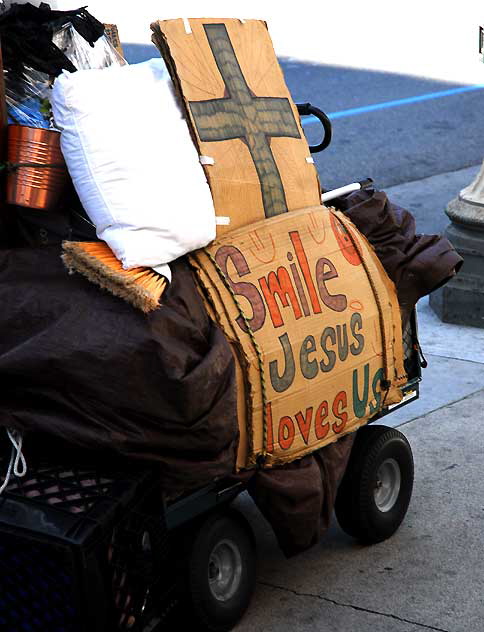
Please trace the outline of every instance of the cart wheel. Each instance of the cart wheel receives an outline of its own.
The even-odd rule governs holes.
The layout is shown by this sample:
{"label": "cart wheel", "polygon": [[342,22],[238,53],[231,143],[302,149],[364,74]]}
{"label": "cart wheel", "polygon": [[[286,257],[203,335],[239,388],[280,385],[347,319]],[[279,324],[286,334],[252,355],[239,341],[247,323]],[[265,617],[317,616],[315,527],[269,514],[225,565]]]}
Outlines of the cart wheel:
{"label": "cart wheel", "polygon": [[211,515],[202,525],[192,544],[188,562],[188,589],[193,615],[198,624],[197,629],[220,632],[232,629],[247,609],[254,590],[256,565],[255,542],[250,528],[238,513],[230,511],[224,514]]}
{"label": "cart wheel", "polygon": [[408,508],[413,488],[414,468],[411,448],[405,436],[397,430],[383,426],[365,426],[358,431],[348,465],[337,494],[335,505],[335,513],[341,528],[348,534],[367,544],[380,542],[392,536],[403,521]]}

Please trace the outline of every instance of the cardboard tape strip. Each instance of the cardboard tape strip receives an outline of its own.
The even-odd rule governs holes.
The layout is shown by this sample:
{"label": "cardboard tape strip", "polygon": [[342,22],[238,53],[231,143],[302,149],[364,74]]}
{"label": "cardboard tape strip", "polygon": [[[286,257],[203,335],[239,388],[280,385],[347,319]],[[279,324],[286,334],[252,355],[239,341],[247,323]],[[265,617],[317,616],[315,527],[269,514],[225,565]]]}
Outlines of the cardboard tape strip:
{"label": "cardboard tape strip", "polygon": [[215,161],[213,157],[204,155],[200,155],[199,158],[200,164],[205,165],[214,165],[215,163]]}
{"label": "cardboard tape strip", "polygon": [[230,225],[231,221],[231,218],[227,216],[216,216],[215,219],[216,225],[225,226],[226,226]]}
{"label": "cardboard tape strip", "polygon": [[182,18],[186,34],[192,34],[192,30],[188,18]]}

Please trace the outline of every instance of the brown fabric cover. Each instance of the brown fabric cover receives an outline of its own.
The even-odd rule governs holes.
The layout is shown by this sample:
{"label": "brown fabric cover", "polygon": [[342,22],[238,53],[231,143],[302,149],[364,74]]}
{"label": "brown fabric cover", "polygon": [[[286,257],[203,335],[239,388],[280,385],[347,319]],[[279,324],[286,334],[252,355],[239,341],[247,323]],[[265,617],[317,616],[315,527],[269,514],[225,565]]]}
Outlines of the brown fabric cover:
{"label": "brown fabric cover", "polygon": [[[55,445],[56,454],[64,443],[90,450],[95,459],[104,453],[158,462],[162,487],[172,495],[233,474],[237,436],[234,369],[233,358],[225,338],[208,317],[187,265],[181,260],[173,264],[173,280],[161,308],[147,316],[77,275],[69,276],[61,262],[59,248],[0,250],[0,377],[3,392],[0,401],[0,424],[25,431],[29,450]],[[293,555],[316,543],[329,524],[338,482],[344,471],[352,442],[352,435],[282,468],[246,472],[237,477],[247,482],[254,500],[273,527],[285,555]]]}
{"label": "brown fabric cover", "polygon": [[444,284],[457,273],[462,264],[463,260],[447,239],[438,235],[422,235],[416,233],[415,220],[410,212],[392,203],[384,192],[369,189],[355,192],[330,202],[337,208],[343,211],[356,226],[367,238],[373,246],[388,275],[395,282],[404,322],[410,314],[418,300]]}
{"label": "brown fabric cover", "polygon": [[[2,384],[1,423],[22,429],[46,432],[86,448],[114,452],[128,456],[158,461],[161,465],[162,485],[172,493],[200,486],[219,476],[229,476],[234,469],[237,432],[233,359],[224,337],[208,318],[187,265],[181,260],[173,265],[173,281],[162,308],[147,316],[75,275],[69,278],[60,261],[58,249],[0,251],[0,379]],[[295,462],[272,469],[246,472],[234,477],[247,483],[251,496],[273,528],[282,550],[289,557],[317,543],[330,523],[338,485],[346,467],[355,435],[350,435]],[[396,286],[404,318],[409,315],[418,299],[445,283],[461,267],[462,259],[444,237],[416,234],[412,213],[391,203],[382,191],[359,191],[334,202],[369,240]]]}
{"label": "brown fabric cover", "polygon": [[61,260],[58,246],[41,249],[0,250],[0,341],[0,424],[28,432],[42,432],[84,448],[159,462],[163,486],[173,491],[197,487],[233,472],[238,435],[234,362],[228,343],[209,318],[195,286],[191,271],[182,259],[172,264],[173,280],[161,308],[147,315],[108,293],[101,290],[79,275],[69,276]]}
{"label": "brown fabric cover", "polygon": [[247,482],[249,492],[254,501],[273,529],[280,547],[284,554],[289,557],[304,551],[318,542],[329,527],[339,482],[344,474],[354,440],[355,434],[350,434],[327,446],[303,458],[284,465],[269,469],[252,472],[241,473],[238,478]]}

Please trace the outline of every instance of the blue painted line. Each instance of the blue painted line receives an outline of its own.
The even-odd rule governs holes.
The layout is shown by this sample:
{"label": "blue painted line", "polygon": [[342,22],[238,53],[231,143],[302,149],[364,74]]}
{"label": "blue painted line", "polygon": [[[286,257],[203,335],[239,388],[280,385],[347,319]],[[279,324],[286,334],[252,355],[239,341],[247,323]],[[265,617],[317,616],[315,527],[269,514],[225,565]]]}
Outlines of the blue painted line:
{"label": "blue painted line", "polygon": [[[352,116],[380,110],[408,105],[428,100],[436,99],[484,89],[484,84],[468,86],[420,95],[401,99],[378,103],[371,105],[348,109],[330,113],[327,115],[330,120]],[[312,125],[319,122],[317,118],[311,115],[303,119],[302,124],[304,126]]]}

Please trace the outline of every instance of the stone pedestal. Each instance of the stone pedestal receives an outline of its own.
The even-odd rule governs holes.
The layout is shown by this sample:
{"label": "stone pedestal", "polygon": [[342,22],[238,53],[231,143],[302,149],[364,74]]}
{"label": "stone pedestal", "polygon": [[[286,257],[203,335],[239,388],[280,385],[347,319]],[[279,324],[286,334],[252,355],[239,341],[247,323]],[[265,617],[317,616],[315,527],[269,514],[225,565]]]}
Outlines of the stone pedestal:
{"label": "stone pedestal", "polygon": [[480,171],[473,183],[461,191],[458,197],[450,202],[446,210],[451,222],[446,230],[445,235],[464,259],[464,263],[458,275],[446,285],[430,295],[430,304],[434,310],[444,322],[467,325],[484,328],[484,162]]}

